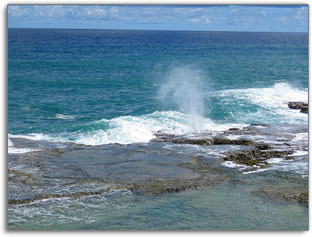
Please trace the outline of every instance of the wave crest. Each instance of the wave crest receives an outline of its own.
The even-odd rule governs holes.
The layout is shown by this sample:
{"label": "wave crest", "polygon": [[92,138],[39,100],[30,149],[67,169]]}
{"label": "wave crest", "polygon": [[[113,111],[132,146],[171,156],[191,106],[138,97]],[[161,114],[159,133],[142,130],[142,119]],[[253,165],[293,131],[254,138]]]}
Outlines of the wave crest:
{"label": "wave crest", "polygon": [[[92,127],[95,124],[100,125],[103,123],[107,129],[99,129],[91,131],[82,131],[58,134],[56,136],[37,133],[34,133],[26,135],[10,135],[16,137],[20,137],[35,140],[43,140],[63,142],[72,142],[89,145],[97,145],[113,143],[127,144],[141,142],[148,142],[153,138],[155,138],[154,133],[160,130],[164,132],[177,134],[190,133],[194,131],[189,125],[189,115],[184,114],[176,111],[157,111],[148,115],[134,116],[123,116],[114,118],[109,120],[104,119],[88,124]],[[210,119],[206,118],[203,123],[203,130],[216,131],[220,131],[225,130],[231,127],[241,127],[245,125],[241,124],[242,125],[234,124],[227,124],[219,125],[215,123]]]}

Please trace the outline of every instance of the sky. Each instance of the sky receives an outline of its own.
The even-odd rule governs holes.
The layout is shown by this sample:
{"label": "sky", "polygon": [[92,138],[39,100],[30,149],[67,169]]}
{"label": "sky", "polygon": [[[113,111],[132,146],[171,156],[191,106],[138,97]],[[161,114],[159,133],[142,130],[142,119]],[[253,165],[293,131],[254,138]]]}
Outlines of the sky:
{"label": "sky", "polygon": [[308,32],[308,5],[8,5],[8,28],[63,28],[86,29],[124,29],[159,30],[193,30],[216,31],[246,31],[269,32]]}

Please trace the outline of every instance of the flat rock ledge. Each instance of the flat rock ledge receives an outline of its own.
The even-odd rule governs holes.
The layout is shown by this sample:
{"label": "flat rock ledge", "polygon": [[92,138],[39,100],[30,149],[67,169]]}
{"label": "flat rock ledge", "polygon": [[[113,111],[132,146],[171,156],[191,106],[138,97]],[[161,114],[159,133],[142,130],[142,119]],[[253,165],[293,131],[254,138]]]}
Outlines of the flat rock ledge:
{"label": "flat rock ledge", "polygon": [[[11,138],[15,146],[39,147],[43,150],[21,154],[9,154],[8,161],[8,205],[17,205],[30,203],[46,199],[65,198],[79,198],[85,196],[99,195],[116,190],[128,190],[140,195],[157,195],[182,191],[189,189],[207,188],[220,183],[241,179],[246,182],[245,176],[238,170],[229,169],[219,164],[225,161],[229,161],[248,166],[252,169],[256,166],[261,168],[269,166],[267,159],[279,157],[287,159],[295,159],[292,155],[296,150],[305,150],[308,145],[306,140],[294,144],[293,139],[298,134],[307,133],[307,126],[299,125],[290,126],[286,125],[252,124],[241,129],[234,128],[215,134],[210,133],[175,135],[158,132],[155,139],[148,143],[123,145],[119,144],[111,144],[96,146],[88,146],[68,143],[56,144],[57,143]],[[307,187],[305,183],[307,179],[297,175],[295,181],[287,183],[278,193],[275,187],[258,192],[263,194],[268,193],[274,198],[282,198],[291,201],[295,201],[307,205],[308,200]],[[176,144],[188,144],[213,147],[207,149],[218,153],[211,159],[204,154],[204,150],[199,152],[194,152],[186,146],[173,146],[167,149],[169,143]],[[273,182],[269,179],[259,186],[266,187]],[[287,175],[281,181],[289,180]],[[266,180],[271,178],[264,176]],[[298,187],[298,191],[292,192]]]}
{"label": "flat rock ledge", "polygon": [[[190,134],[181,135],[167,134],[160,131],[155,134],[156,138],[151,140],[153,142],[168,142],[178,144],[192,144],[204,146],[217,145],[229,145],[246,146],[247,149],[242,149],[226,152],[221,161],[232,161],[238,164],[250,166],[250,167],[257,166],[262,168],[270,165],[265,160],[273,158],[278,158],[293,159],[292,154],[297,150],[307,150],[307,144],[300,144],[303,146],[298,148],[298,144],[292,144],[292,140],[294,137],[295,133],[305,132],[308,129],[299,127],[298,128],[285,125],[280,126],[267,124],[259,124],[255,123],[241,129],[235,128],[231,128],[228,130],[215,135],[207,133],[201,133],[194,136]],[[257,137],[262,137],[271,142],[265,142],[262,140],[257,140]]]}

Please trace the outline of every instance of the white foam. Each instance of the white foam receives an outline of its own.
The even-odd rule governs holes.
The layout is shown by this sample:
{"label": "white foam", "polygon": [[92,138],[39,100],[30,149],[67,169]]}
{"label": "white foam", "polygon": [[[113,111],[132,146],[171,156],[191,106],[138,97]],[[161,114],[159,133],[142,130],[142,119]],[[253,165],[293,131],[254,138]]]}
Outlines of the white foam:
{"label": "white foam", "polygon": [[[272,87],[266,88],[254,88],[244,89],[226,90],[218,92],[218,96],[224,97],[225,100],[233,99],[233,98],[239,101],[245,101],[250,102],[263,108],[263,110],[251,113],[252,114],[242,116],[242,114],[235,115],[240,119],[244,121],[251,118],[261,120],[266,119],[267,122],[272,118],[276,118],[280,117],[282,122],[297,123],[308,122],[308,116],[298,110],[293,110],[288,108],[288,102],[294,101],[307,102],[308,100],[308,91],[302,90],[297,89],[292,87],[286,83],[281,82],[276,84]],[[245,103],[241,103],[242,105]]]}
{"label": "white foam", "polygon": [[[151,114],[137,117],[129,116],[124,116],[108,120],[101,120],[104,122],[108,123],[111,128],[107,130],[100,130],[80,135],[76,142],[85,144],[94,145],[112,143],[118,143],[125,144],[137,142],[147,142],[156,137],[153,135],[158,131],[176,134],[193,133],[193,129],[189,127],[188,118],[190,116],[174,111],[168,111],[166,112],[155,112]],[[209,119],[204,119],[204,130],[209,130],[220,131],[233,125],[224,125],[218,126]]]}
{"label": "white foam", "polygon": [[[93,145],[97,145],[113,143],[127,144],[141,142],[148,142],[155,137],[154,134],[158,131],[180,135],[179,134],[191,133],[195,131],[189,125],[190,116],[176,111],[157,111],[148,115],[136,116],[123,116],[114,118],[109,120],[103,119],[92,123],[100,124],[103,123],[108,129],[99,129],[94,131],[86,132],[65,133],[61,133],[55,136],[39,133],[33,133],[25,135],[15,135],[9,134],[9,137],[16,137],[34,140],[40,140],[64,142],[75,142],[80,144]],[[208,118],[204,118],[203,121],[203,130],[206,131],[214,132],[226,130],[232,127],[241,128],[246,124],[226,124],[218,125]]]}
{"label": "white foam", "polygon": [[229,168],[242,168],[240,169],[244,168],[244,169],[249,167],[245,165],[238,164],[232,161],[225,161],[220,164]]}
{"label": "white foam", "polygon": [[261,172],[273,169],[270,167],[271,168],[266,168],[254,170],[245,172],[242,173],[244,174],[248,174]]}
{"label": "white foam", "polygon": [[13,147],[14,146],[13,142],[9,139],[8,140],[8,147]]}
{"label": "white foam", "polygon": [[297,151],[290,156],[302,156],[310,154],[307,152],[309,151],[301,151],[299,150]]}
{"label": "white foam", "polygon": [[12,134],[8,134],[8,137],[11,138],[23,138],[33,140],[41,140],[52,141],[56,141],[54,140],[56,139],[51,136],[40,133],[31,133],[27,135],[19,135],[21,134],[16,135]]}
{"label": "white foam", "polygon": [[243,172],[243,174],[248,174],[262,172],[270,170],[286,171],[290,171],[294,172],[298,174],[305,175],[308,173],[308,163],[306,162],[302,162],[302,160],[294,160],[296,161],[290,160],[286,160],[283,158],[273,158],[266,160],[271,166],[266,168],[262,168],[251,171]]}
{"label": "white foam", "polygon": [[282,162],[283,162],[284,158],[272,158],[267,160],[266,161],[270,164],[278,164]]}
{"label": "white foam", "polygon": [[14,147],[14,143],[9,139],[8,140],[8,153],[13,154],[17,154],[26,153],[34,151],[39,151],[39,149],[25,148],[18,148]]}
{"label": "white foam", "polygon": [[291,140],[294,142],[303,142],[301,141],[307,142],[308,140],[308,133],[306,132],[302,133],[297,133],[296,136]]}
{"label": "white foam", "polygon": [[72,119],[75,117],[73,116],[60,114],[56,114],[56,118],[59,119]]}

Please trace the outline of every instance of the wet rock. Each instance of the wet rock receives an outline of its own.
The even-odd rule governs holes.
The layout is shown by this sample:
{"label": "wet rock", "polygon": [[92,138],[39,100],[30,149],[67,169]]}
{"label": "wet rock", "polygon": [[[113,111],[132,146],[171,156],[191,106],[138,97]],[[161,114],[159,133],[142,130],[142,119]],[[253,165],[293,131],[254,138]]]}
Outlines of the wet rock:
{"label": "wet rock", "polygon": [[[41,151],[18,154],[9,154],[8,161],[8,200],[10,205],[22,204],[49,198],[59,198],[64,197],[77,198],[89,195],[99,195],[112,189],[126,189],[141,195],[156,195],[173,192],[177,192],[189,189],[198,189],[211,186],[219,183],[232,180],[234,175],[241,174],[238,170],[228,168],[220,165],[220,157],[223,157],[222,161],[229,160],[239,164],[262,167],[270,165],[265,160],[274,157],[288,158],[296,150],[308,148],[308,141],[293,142],[297,133],[308,133],[308,127],[303,125],[290,126],[286,125],[264,125],[254,124],[241,129],[232,129],[214,134],[208,133],[177,135],[158,132],[154,135],[157,137],[148,143],[123,145],[119,144],[110,144],[98,146],[88,146],[69,143],[64,144],[11,138],[15,145],[22,148],[31,144],[33,148],[40,147]],[[305,203],[307,199],[302,188],[293,194],[289,191],[282,191],[275,196],[290,196],[292,200]],[[173,144],[192,144],[204,146],[199,149],[188,146],[177,146]],[[258,167],[251,167],[252,170]],[[274,189],[269,192],[274,193]]]}
{"label": "wet rock", "polygon": [[238,164],[241,164],[251,166],[258,165],[261,161],[263,164],[263,162],[266,158],[262,156],[258,149],[254,149],[256,148],[249,150],[236,151],[227,153],[225,158],[223,158],[223,161],[232,161]]}
{"label": "wet rock", "polygon": [[229,152],[226,155],[223,159],[225,161],[232,161],[238,164],[241,164],[250,166],[267,164],[266,160],[274,157],[275,158],[279,158],[283,157],[284,158],[294,152],[293,150],[275,150],[271,148],[273,147],[267,144],[256,144],[252,149]]}
{"label": "wet rock", "polygon": [[257,148],[259,150],[269,150],[273,148],[271,145],[262,143],[263,144],[255,144],[255,148]]}
{"label": "wet rock", "polygon": [[254,187],[252,193],[264,198],[267,198],[273,200],[287,202],[297,202],[304,205],[308,206],[308,193],[309,181],[308,177],[303,177],[298,174],[272,170],[266,172],[260,173],[256,176],[249,176],[245,181],[250,185]]}
{"label": "wet rock", "polygon": [[254,143],[250,140],[241,138],[239,139],[231,139],[219,137],[214,137],[213,140],[212,144],[217,145],[244,145],[249,146],[247,145],[251,145]]}
{"label": "wet rock", "polygon": [[308,113],[308,107],[303,107],[305,108],[301,108],[300,112],[303,113],[309,114]]}
{"label": "wet rock", "polygon": [[300,203],[306,205],[308,205],[309,198],[308,197],[308,192],[304,192],[302,193],[298,196],[294,198]]}
{"label": "wet rock", "polygon": [[167,134],[161,133],[163,134],[156,134],[155,133],[156,139],[152,139],[151,142],[169,142],[179,144],[189,144],[206,146],[211,145],[251,145],[254,143],[250,140],[241,138],[237,139],[231,139],[224,137],[219,136],[211,137],[206,137],[200,138],[196,137],[192,138],[193,137],[176,136],[171,134]]}
{"label": "wet rock", "polygon": [[307,103],[301,102],[288,102],[288,106],[290,109],[294,109],[298,110],[304,108],[302,107],[307,107],[308,105]]}
{"label": "wet rock", "polygon": [[259,126],[266,127],[269,125],[257,123],[251,123],[250,126]]}
{"label": "wet rock", "polygon": [[125,187],[120,187],[110,188],[98,191],[80,192],[71,193],[67,194],[40,194],[35,196],[31,198],[27,198],[23,199],[22,198],[18,199],[14,199],[8,200],[8,204],[16,205],[21,204],[27,204],[36,201],[40,201],[46,199],[65,198],[76,198],[94,195],[99,195],[105,193],[107,193],[113,190],[119,190],[117,189],[127,188],[131,189],[131,186],[123,186]]}
{"label": "wet rock", "polygon": [[300,102],[290,102],[289,101],[288,106],[291,109],[300,110],[300,112],[304,113],[308,113],[308,103]]}
{"label": "wet rock", "polygon": [[91,195],[99,195],[112,189],[126,189],[141,195],[150,194],[158,195],[163,193],[184,191],[182,190],[206,187],[225,181],[228,178],[224,171],[215,168],[211,165],[203,162],[194,155],[182,154],[175,151],[164,151],[163,147],[166,144],[155,143],[151,143],[147,146],[138,144],[124,145],[114,144],[90,147],[84,146],[72,146],[61,149],[55,149],[55,148],[22,154],[14,155],[9,154],[9,165],[8,204],[15,205],[29,203],[45,199],[66,197],[74,198]]}
{"label": "wet rock", "polygon": [[306,206],[308,206],[308,201],[309,203],[308,197],[308,193],[305,188],[295,188],[298,190],[292,190],[286,187],[277,187],[273,188],[264,188],[254,193],[258,195],[258,196],[267,197],[273,199],[277,199],[282,200],[288,202],[297,202]]}

